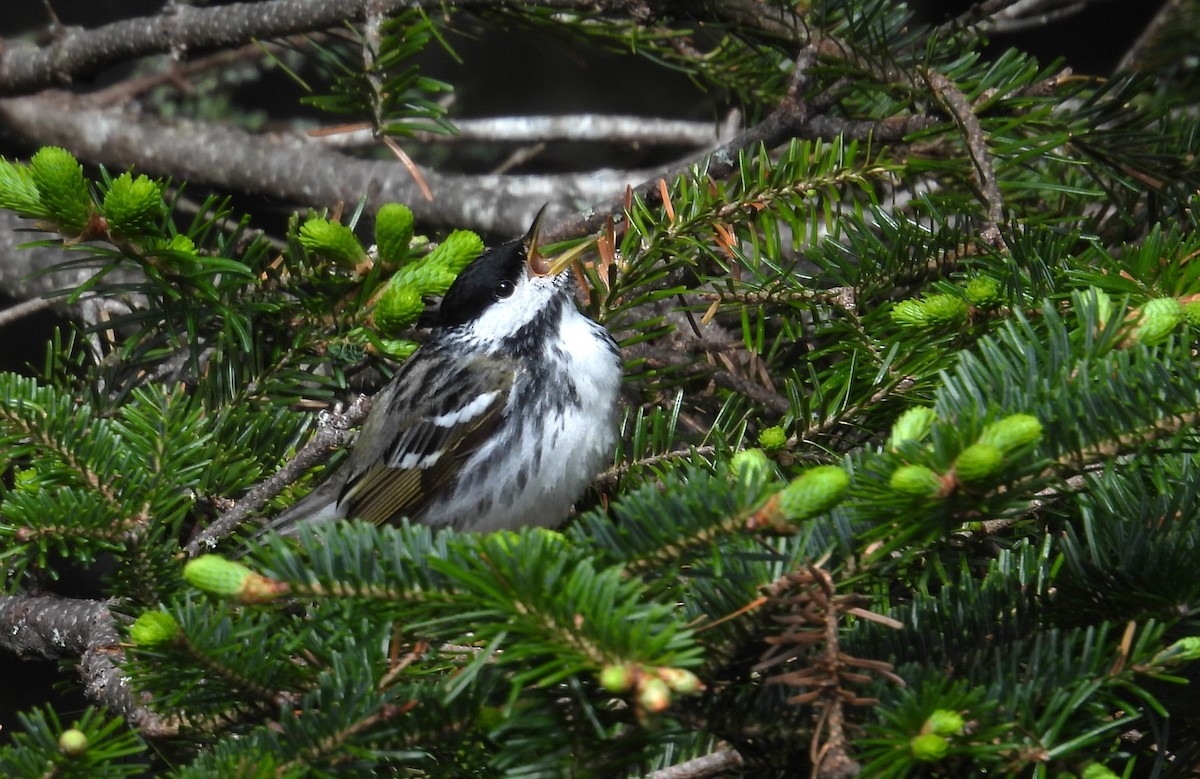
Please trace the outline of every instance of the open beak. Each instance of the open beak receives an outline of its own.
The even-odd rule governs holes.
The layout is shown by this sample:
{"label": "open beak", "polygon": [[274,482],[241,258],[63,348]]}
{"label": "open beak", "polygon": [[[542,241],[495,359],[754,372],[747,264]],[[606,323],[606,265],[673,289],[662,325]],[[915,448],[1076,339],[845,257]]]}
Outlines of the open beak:
{"label": "open beak", "polygon": [[562,253],[549,257],[543,255],[540,251],[538,244],[540,226],[546,209],[544,205],[536,216],[533,224],[524,239],[528,266],[531,274],[542,277],[549,276],[555,276],[565,271],[577,257],[592,246],[598,239],[594,236],[581,242]]}

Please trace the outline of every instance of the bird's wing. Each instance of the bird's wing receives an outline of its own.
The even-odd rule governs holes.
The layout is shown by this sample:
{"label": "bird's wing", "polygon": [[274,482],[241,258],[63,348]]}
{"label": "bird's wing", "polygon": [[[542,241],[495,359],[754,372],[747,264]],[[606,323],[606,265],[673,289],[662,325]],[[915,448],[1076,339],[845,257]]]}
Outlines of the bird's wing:
{"label": "bird's wing", "polygon": [[405,516],[416,516],[439,491],[451,483],[468,457],[492,434],[507,403],[515,375],[511,364],[493,358],[477,357],[452,368],[440,363],[436,377],[419,367],[404,372],[380,401],[387,404],[386,413],[370,415],[379,428],[375,430],[364,429],[359,441],[372,442],[366,449],[356,448],[348,465],[351,470],[337,502],[347,508],[344,515],[380,524]]}

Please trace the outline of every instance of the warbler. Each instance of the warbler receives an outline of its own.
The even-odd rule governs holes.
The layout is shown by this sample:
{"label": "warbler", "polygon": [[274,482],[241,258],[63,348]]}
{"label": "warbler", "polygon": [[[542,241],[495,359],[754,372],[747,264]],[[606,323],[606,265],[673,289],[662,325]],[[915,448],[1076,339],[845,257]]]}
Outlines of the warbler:
{"label": "warbler", "polygon": [[460,272],[441,302],[437,323],[428,341],[415,351],[376,398],[345,463],[310,494],[268,524],[267,530],[284,530],[301,521],[354,518],[376,523],[396,522],[403,517],[432,526],[486,532],[529,525],[554,526],[565,520],[574,501],[610,459],[616,439],[617,399],[623,370],[618,347],[608,331],[576,308],[574,276],[567,270],[583,246],[549,259],[537,250],[539,216],[526,235],[487,251]]}

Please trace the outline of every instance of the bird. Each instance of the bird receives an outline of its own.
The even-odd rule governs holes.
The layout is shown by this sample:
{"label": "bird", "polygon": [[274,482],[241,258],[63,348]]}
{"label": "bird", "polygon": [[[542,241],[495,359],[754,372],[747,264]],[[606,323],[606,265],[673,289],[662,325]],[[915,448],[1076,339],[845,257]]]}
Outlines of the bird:
{"label": "bird", "polygon": [[578,310],[571,264],[588,242],[555,257],[545,257],[537,247],[542,211],[524,236],[487,250],[460,272],[442,299],[431,335],[402,365],[376,397],[344,463],[307,496],[268,523],[263,531],[293,532],[300,522],[350,518],[377,524],[398,523],[403,517],[420,524],[474,532],[513,530],[523,526],[556,527],[566,520],[573,504],[613,456],[617,433],[618,396],[623,372],[619,348],[607,329]]}

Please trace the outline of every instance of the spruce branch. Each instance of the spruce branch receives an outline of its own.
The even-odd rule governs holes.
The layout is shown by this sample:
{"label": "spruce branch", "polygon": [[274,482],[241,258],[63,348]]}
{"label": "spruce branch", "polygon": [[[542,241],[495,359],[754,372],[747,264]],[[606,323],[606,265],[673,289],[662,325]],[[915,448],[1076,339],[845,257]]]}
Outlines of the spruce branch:
{"label": "spruce branch", "polygon": [[804,93],[812,84],[811,68],[816,64],[818,49],[807,45],[796,57],[792,75],[786,94],[774,111],[757,124],[697,160],[690,160],[670,168],[661,174],[647,178],[624,193],[559,223],[546,232],[549,240],[560,240],[601,230],[609,218],[622,212],[632,198],[637,197],[650,207],[664,203],[659,181],[664,179],[669,181],[691,177],[693,169],[700,170],[709,178],[722,179],[737,170],[743,152],[761,147],[773,149],[793,139],[840,139],[844,141],[865,140],[881,143],[898,142],[911,133],[934,126],[937,122],[936,118],[916,115],[891,117],[880,121],[854,120],[828,115],[813,109],[813,104],[804,99]]}
{"label": "spruce branch", "polygon": [[[844,706],[872,706],[880,701],[857,695],[844,687],[845,683],[863,684],[871,678],[860,671],[869,671],[903,687],[904,681],[893,673],[890,663],[853,657],[841,650],[839,633],[842,614],[854,608],[861,617],[871,614],[859,606],[860,600],[852,595],[837,595],[833,578],[824,568],[810,564],[806,570],[795,572],[767,588],[775,604],[784,606],[789,614],[775,618],[787,627],[782,635],[767,638],[771,647],[755,667],[758,672],[792,660],[811,647],[818,647],[815,659],[804,669],[776,674],[768,678],[768,683],[784,684],[804,691],[787,699],[793,705],[815,703],[822,709],[813,730],[810,751],[814,779],[845,779],[858,775],[861,766],[848,754],[850,746],[845,730]],[[869,615],[875,620],[898,627],[899,623],[879,615]]]}

